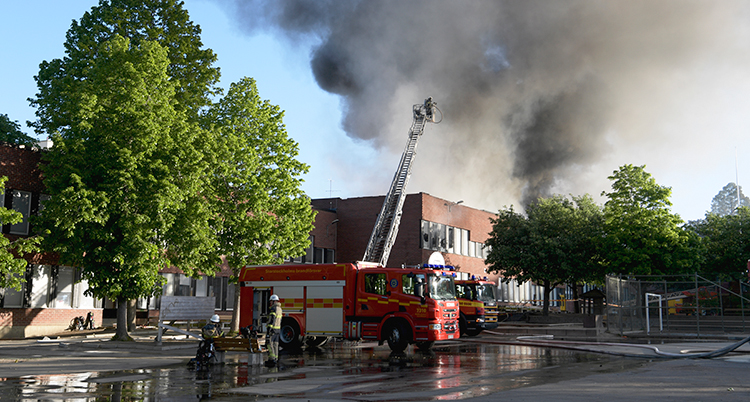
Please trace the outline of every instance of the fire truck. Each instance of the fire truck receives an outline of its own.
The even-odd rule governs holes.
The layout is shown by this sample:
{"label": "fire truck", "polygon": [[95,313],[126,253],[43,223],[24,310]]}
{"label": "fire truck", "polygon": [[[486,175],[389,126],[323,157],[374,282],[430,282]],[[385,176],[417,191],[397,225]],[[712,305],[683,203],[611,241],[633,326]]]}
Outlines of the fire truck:
{"label": "fire truck", "polygon": [[470,279],[460,280],[455,280],[456,293],[460,308],[459,325],[460,335],[475,336],[479,334],[482,330],[493,329],[498,326],[498,308],[496,298],[496,285],[485,278],[478,278],[473,275]]}
{"label": "fire truck", "polygon": [[297,348],[303,345],[321,346],[330,336],[350,340],[377,340],[382,345],[385,341],[393,352],[401,352],[411,343],[422,349],[430,349],[435,341],[459,338],[458,323],[459,307],[455,297],[455,288],[452,272],[429,266],[396,268],[386,268],[374,263],[359,262],[343,264],[294,264],[263,266],[248,266],[242,269],[239,278],[241,289],[240,325],[259,327],[262,318],[267,312],[270,294],[279,296],[284,315],[281,322],[280,347]]}
{"label": "fire truck", "polygon": [[421,104],[415,104],[412,108],[413,121],[401,160],[373,229],[362,262],[347,264],[334,264],[254,266],[243,268],[239,278],[241,285],[240,306],[240,326],[259,328],[260,320],[268,311],[267,301],[272,293],[279,296],[284,314],[281,325],[280,347],[298,347],[305,343],[309,346],[321,346],[330,336],[351,340],[378,340],[381,344],[386,341],[393,351],[401,352],[411,343],[422,349],[430,349],[435,341],[457,338],[459,307],[455,297],[454,273],[431,265],[407,268],[385,268],[397,235],[408,183],[417,145],[427,123],[440,123],[443,114],[430,96]]}

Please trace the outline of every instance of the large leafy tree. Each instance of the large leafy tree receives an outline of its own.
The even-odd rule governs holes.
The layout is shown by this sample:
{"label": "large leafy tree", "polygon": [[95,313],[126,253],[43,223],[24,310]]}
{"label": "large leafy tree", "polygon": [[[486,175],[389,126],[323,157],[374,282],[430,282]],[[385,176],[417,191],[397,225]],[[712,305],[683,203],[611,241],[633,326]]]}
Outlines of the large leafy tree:
{"label": "large leafy tree", "polygon": [[604,224],[605,236],[603,242],[602,256],[610,273],[634,274],[639,275],[679,273],[695,265],[694,255],[688,250],[691,243],[690,235],[679,226],[683,223],[679,215],[671,213],[671,188],[659,185],[643,166],[635,166],[627,164],[619,168],[609,178],[612,182],[612,191],[601,193],[608,198],[604,208]]}
{"label": "large leafy tree", "polygon": [[195,268],[210,274],[216,269],[215,240],[208,225],[209,210],[199,191],[205,177],[203,156],[206,146],[198,123],[200,110],[211,103],[210,98],[218,92],[219,69],[212,66],[217,57],[211,50],[202,48],[199,27],[191,22],[181,2],[174,0],[100,0],[99,4],[73,23],[67,34],[64,58],[42,62],[36,79],[39,92],[31,102],[37,109],[36,132],[53,137],[55,148],[46,156],[45,185],[52,198],[43,213],[42,226],[48,230],[47,246],[58,252],[63,262],[83,269],[94,296],[115,298],[118,302],[118,321],[116,339],[127,339],[126,301],[154,293],[162,283],[157,270],[171,264],[190,274],[196,274]]}
{"label": "large leafy tree", "polygon": [[[301,255],[309,244],[308,236],[313,227],[314,214],[309,199],[300,189],[302,175],[308,171],[308,166],[297,160],[298,146],[287,134],[283,121],[283,110],[260,98],[254,79],[247,78],[231,85],[226,96],[211,107],[202,119],[207,132],[213,133],[214,152],[210,154],[215,159],[210,164],[213,168],[209,184],[212,195],[210,199],[215,219],[213,225],[218,233],[219,251],[237,276],[241,268],[247,265],[280,263],[287,258]],[[233,331],[239,331],[239,289],[237,289],[232,323]],[[228,164],[221,161],[233,161]]]}
{"label": "large leafy tree", "polygon": [[219,69],[213,66],[217,58],[211,49],[204,49],[200,37],[201,29],[191,21],[180,0],[100,0],[99,5],[86,12],[79,21],[73,21],[64,44],[66,57],[42,62],[36,79],[39,92],[36,98],[30,99],[32,105],[37,107],[37,121],[32,124],[40,134],[51,134],[63,131],[76,120],[75,111],[65,106],[76,103],[75,95],[60,90],[85,79],[98,61],[101,44],[117,36],[128,38],[133,46],[139,46],[142,41],[155,41],[167,50],[167,75],[174,85],[173,107],[178,111],[185,112],[188,119],[197,120],[200,109],[210,104],[212,96],[220,92],[216,85],[220,76]]}
{"label": "large leafy tree", "polygon": [[747,279],[747,262],[750,258],[750,207],[740,207],[730,215],[708,213],[704,219],[694,224],[691,228],[702,238],[703,254],[705,260],[701,272],[713,279]]}
{"label": "large leafy tree", "polygon": [[158,270],[171,265],[191,274],[197,268],[209,271],[219,262],[217,255],[210,257],[215,247],[207,222],[208,210],[198,197],[202,177],[200,149],[195,146],[199,132],[173,104],[176,83],[168,76],[167,50],[156,42],[143,40],[137,45],[118,35],[100,44],[95,63],[89,66],[85,80],[64,80],[54,83],[64,91],[67,102],[56,107],[67,117],[68,124],[53,135],[54,146],[45,157],[47,164],[42,165],[46,188],[52,197],[45,205],[39,224],[46,229],[46,244],[59,254],[64,264],[83,268],[83,278],[88,280],[90,292],[93,296],[115,298],[118,303],[118,322],[116,339],[127,339],[126,310],[128,300],[151,295],[162,285]]}
{"label": "large leafy tree", "polygon": [[730,215],[735,213],[738,207],[742,206],[745,207],[750,207],[750,200],[742,191],[741,186],[739,187],[734,183],[729,183],[712,199],[711,206],[711,214],[718,215]]}
{"label": "large leafy tree", "polygon": [[248,79],[233,85],[227,97],[212,104],[220,71],[211,66],[217,58],[210,49],[201,49],[200,29],[191,22],[181,3],[174,0],[100,0],[100,4],[73,24],[67,35],[65,59],[42,63],[36,80],[40,91],[31,103],[38,107],[35,129],[52,135],[56,146],[48,155],[45,177],[52,200],[43,212],[42,226],[48,230],[47,245],[59,253],[65,263],[83,268],[94,295],[118,299],[118,323],[116,339],[127,339],[125,301],[157,293],[161,282],[158,269],[171,265],[192,276],[216,272],[223,252],[232,267],[277,261],[291,255],[299,255],[306,245],[313,218],[308,199],[299,191],[299,175],[307,171],[307,166],[296,161],[297,145],[286,136],[278,107],[260,101],[253,81]]}
{"label": "large leafy tree", "polygon": [[549,294],[552,288],[563,283],[578,283],[584,281],[602,279],[597,247],[601,234],[602,212],[589,195],[570,199],[562,196],[538,199],[527,207],[527,217],[513,211],[512,207],[501,211],[493,222],[493,229],[485,245],[491,247],[486,261],[489,266],[490,271],[502,273],[505,278],[513,278],[522,283],[530,280],[542,284],[544,289],[543,302],[543,314],[549,314]]}
{"label": "large leafy tree", "polygon": [[34,146],[37,142],[35,139],[23,133],[20,129],[21,128],[17,121],[13,121],[5,114],[0,114],[0,142],[12,144],[30,146],[28,147]]}

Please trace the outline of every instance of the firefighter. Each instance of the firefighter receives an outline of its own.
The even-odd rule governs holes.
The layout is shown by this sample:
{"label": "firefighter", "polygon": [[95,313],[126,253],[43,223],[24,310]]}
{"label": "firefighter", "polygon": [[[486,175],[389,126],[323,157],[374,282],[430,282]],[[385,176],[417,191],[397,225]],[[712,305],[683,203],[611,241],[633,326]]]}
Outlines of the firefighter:
{"label": "firefighter", "polygon": [[224,336],[220,324],[220,319],[219,315],[215,314],[210,318],[210,320],[202,329],[202,337],[205,339],[210,339]]}
{"label": "firefighter", "polygon": [[279,345],[280,332],[282,315],[282,310],[279,298],[275,293],[270,298],[271,307],[270,308],[269,317],[268,338],[270,342],[268,342],[268,352],[269,354],[267,364],[269,366],[274,366],[278,363]]}

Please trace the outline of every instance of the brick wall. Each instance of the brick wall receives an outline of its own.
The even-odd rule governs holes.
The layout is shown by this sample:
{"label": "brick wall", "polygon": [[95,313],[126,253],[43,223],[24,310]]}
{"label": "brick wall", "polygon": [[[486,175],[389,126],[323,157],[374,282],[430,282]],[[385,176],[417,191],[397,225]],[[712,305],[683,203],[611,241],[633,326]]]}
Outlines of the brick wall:
{"label": "brick wall", "polygon": [[101,326],[103,309],[66,309],[44,308],[8,308],[6,309],[0,309],[0,339],[21,339],[27,337],[42,336],[46,336],[66,331],[69,326],[71,321],[76,317],[81,316],[85,317],[89,311],[93,312],[95,325]]}
{"label": "brick wall", "polygon": [[39,193],[43,192],[42,175],[38,167],[41,157],[42,151],[14,146],[3,143],[0,143],[0,176],[7,176],[9,180],[5,183],[6,189],[15,189]]}
{"label": "brick wall", "polygon": [[[414,265],[426,263],[433,251],[421,249],[420,239],[422,219],[469,230],[471,241],[484,243],[492,229],[490,218],[497,216],[489,212],[476,209],[432,196],[426,193],[408,194],[404,203],[399,231],[388,261],[388,266]],[[337,262],[351,262],[361,260],[384,200],[385,196],[375,196],[344,199],[336,198],[315,199],[311,201],[315,208],[334,212],[339,220],[337,224]],[[447,253],[442,253],[447,264],[461,266],[461,271],[471,274],[496,279],[497,275],[487,275],[484,270],[486,266],[483,259]]]}
{"label": "brick wall", "polygon": [[314,238],[314,247],[330,249],[335,249],[336,247],[335,241],[336,241],[339,222],[333,223],[337,218],[337,213],[327,210],[317,210],[314,226],[315,226],[311,234]]}

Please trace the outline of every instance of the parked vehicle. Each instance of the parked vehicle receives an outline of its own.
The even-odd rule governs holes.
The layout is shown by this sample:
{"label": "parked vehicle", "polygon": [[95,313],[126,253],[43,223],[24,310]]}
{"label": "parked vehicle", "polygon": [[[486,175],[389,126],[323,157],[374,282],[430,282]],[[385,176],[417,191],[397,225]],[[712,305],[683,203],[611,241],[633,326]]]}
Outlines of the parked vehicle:
{"label": "parked vehicle", "polygon": [[498,326],[498,309],[496,297],[497,293],[497,286],[492,282],[472,276],[469,280],[455,280],[456,293],[460,306],[459,326],[461,335],[476,336],[484,330],[493,329]]}
{"label": "parked vehicle", "polygon": [[345,264],[296,264],[244,267],[241,272],[240,326],[260,327],[268,308],[267,301],[271,294],[279,295],[283,311],[280,346],[284,348],[295,348],[303,345],[320,346],[331,336],[351,340],[378,340],[382,345],[385,341],[393,351],[402,351],[411,343],[422,349],[430,349],[435,341],[458,338],[458,312],[452,272],[429,267],[399,268],[386,268],[374,263],[357,262]]}

